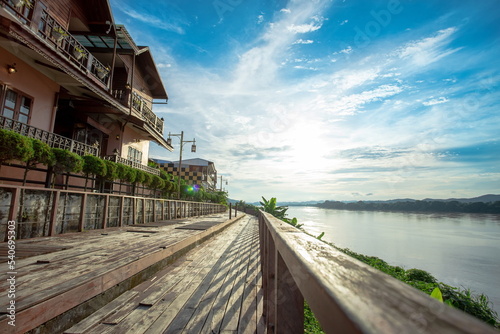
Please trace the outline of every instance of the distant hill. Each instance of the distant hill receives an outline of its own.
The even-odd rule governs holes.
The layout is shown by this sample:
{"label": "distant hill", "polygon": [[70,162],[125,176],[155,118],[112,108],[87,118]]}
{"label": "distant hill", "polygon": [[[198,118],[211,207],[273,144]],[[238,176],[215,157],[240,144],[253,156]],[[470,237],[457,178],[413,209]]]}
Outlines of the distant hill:
{"label": "distant hill", "polygon": [[466,203],[487,202],[493,202],[500,201],[500,195],[488,194],[487,195],[483,195],[478,197],[470,198],[460,198],[440,199],[433,199],[427,198],[423,200],[425,201],[440,201],[447,202],[456,201],[462,203]]}
{"label": "distant hill", "polygon": [[313,205],[324,202],[325,201],[319,201],[315,200],[317,201],[311,201],[293,202],[278,202],[277,204],[280,206],[306,206]]}
{"label": "distant hill", "polygon": [[[471,198],[460,198],[438,199],[425,198],[421,201],[430,201],[449,202],[456,201],[461,203],[492,202],[500,201],[500,195],[491,194],[488,194],[477,197]],[[303,201],[281,202],[276,203],[280,206],[313,206],[326,202],[323,200],[318,200],[314,201]],[[387,203],[410,202],[416,202],[416,199],[406,198],[400,198],[402,199],[380,200],[368,200],[362,202],[369,203]],[[231,199],[227,200],[232,203],[240,202],[238,200]],[[340,201],[338,202],[350,203],[354,203],[359,201],[351,201]],[[259,202],[249,203],[256,206],[260,206]]]}

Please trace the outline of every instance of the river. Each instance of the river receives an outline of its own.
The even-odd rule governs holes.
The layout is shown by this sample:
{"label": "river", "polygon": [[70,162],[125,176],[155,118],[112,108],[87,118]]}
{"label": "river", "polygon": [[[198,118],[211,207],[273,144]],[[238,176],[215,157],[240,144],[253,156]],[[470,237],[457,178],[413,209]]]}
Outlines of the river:
{"label": "river", "polygon": [[323,239],[343,248],[347,248],[359,253],[378,257],[393,265],[398,265],[406,269],[415,268],[426,270],[440,281],[453,286],[470,288],[475,293],[484,293],[493,304],[494,309],[500,314],[500,215],[493,214],[429,213],[408,213],[386,212],[352,211],[290,206],[287,212],[289,218],[296,217],[305,230],[315,235],[325,232]]}

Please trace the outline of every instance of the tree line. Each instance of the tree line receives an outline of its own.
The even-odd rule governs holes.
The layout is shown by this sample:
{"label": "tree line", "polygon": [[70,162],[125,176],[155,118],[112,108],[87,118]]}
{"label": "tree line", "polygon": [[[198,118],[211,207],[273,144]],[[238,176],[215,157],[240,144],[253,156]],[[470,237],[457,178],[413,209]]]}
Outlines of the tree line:
{"label": "tree line", "polygon": [[414,201],[382,202],[366,202],[362,201],[345,203],[346,202],[334,201],[327,201],[314,205],[321,208],[346,210],[359,211],[393,211],[416,212],[431,212],[464,213],[500,213],[500,201],[490,202],[471,202],[467,203],[456,201],[425,201],[418,200]]}

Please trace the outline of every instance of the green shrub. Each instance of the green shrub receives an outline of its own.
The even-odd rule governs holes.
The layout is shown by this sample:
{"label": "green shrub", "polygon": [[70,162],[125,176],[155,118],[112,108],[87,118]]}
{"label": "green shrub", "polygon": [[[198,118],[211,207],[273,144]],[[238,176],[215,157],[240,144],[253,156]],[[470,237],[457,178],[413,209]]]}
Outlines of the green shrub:
{"label": "green shrub", "polygon": [[151,186],[153,189],[161,189],[164,187],[165,181],[159,176],[153,175],[152,179]]}
{"label": "green shrub", "polygon": [[30,138],[33,149],[33,156],[29,160],[30,165],[34,165],[40,163],[45,165],[50,166],[54,165],[55,161],[55,157],[51,147],[47,144],[37,139]]}
{"label": "green shrub", "polygon": [[104,176],[107,180],[113,181],[117,179],[118,179],[118,164],[114,162],[108,160],[104,160],[104,162],[106,165],[106,172]]}
{"label": "green shrub", "polygon": [[127,175],[128,171],[128,166],[125,165],[121,163],[117,163],[117,179],[122,180],[126,180]]}
{"label": "green shrub", "polygon": [[51,148],[55,158],[54,171],[55,172],[60,174],[65,173],[76,173],[81,171],[83,167],[83,159],[78,155],[69,151],[63,149],[55,148]]}
{"label": "green shrub", "polygon": [[144,182],[146,178],[146,173],[140,170],[136,170],[136,176],[135,183],[144,183]]}
{"label": "green shrub", "polygon": [[144,179],[142,183],[145,187],[150,187],[152,183],[154,175],[147,172],[143,172],[144,174]]}
{"label": "green shrub", "polygon": [[103,177],[106,175],[107,171],[107,166],[105,162],[101,159],[95,156],[90,155],[86,155],[82,157],[82,158],[84,162],[82,170],[86,175],[87,177],[91,174],[96,176]]}
{"label": "green shrub", "polygon": [[124,180],[132,184],[136,182],[137,174],[137,170],[131,167],[127,166],[126,167],[126,171]]}
{"label": "green shrub", "polygon": [[437,282],[436,278],[429,273],[423,270],[417,269],[408,269],[410,270],[406,270],[406,279],[409,281],[420,281],[428,283],[435,283]]}
{"label": "green shrub", "polygon": [[11,160],[17,160],[26,162],[26,161],[30,160],[34,153],[34,152],[31,140],[28,138],[17,133],[9,130],[0,129],[0,163]]}

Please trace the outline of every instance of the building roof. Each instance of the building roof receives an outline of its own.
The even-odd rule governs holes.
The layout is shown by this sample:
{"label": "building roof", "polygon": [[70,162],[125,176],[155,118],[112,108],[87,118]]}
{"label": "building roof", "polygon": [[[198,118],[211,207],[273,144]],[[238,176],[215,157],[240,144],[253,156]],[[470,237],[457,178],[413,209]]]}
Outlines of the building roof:
{"label": "building roof", "polygon": [[[211,164],[213,165],[214,163],[210,161],[204,159],[198,158],[192,158],[194,159],[190,159],[182,160],[182,165],[199,166],[208,166]],[[172,163],[177,164],[179,163],[179,161],[175,161]]]}

